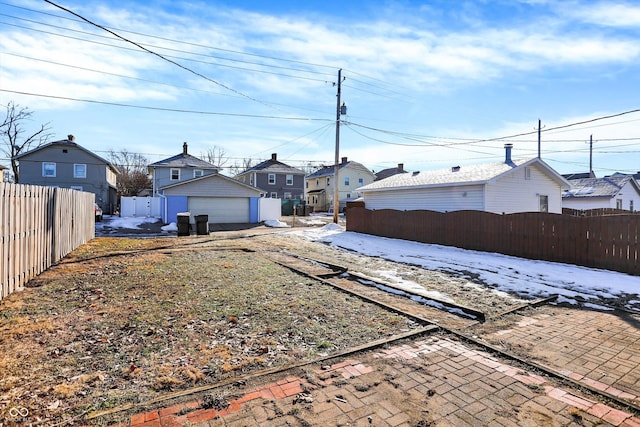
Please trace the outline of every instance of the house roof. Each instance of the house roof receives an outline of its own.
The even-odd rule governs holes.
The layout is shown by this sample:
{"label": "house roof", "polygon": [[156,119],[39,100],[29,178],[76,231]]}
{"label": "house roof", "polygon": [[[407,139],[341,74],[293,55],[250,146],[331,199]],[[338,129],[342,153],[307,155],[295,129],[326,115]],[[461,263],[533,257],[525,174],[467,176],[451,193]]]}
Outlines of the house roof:
{"label": "house roof", "polygon": [[398,174],[366,185],[357,189],[359,191],[384,191],[393,189],[438,187],[460,185],[472,185],[485,184],[495,180],[515,169],[535,165],[539,165],[553,179],[560,183],[562,188],[570,188],[569,182],[544,162],[537,157],[532,159],[514,160],[509,163],[501,162],[464,166],[457,166],[445,169]]}
{"label": "house roof", "polygon": [[[325,166],[310,174],[305,177],[305,179],[318,178],[318,177],[331,176],[335,174],[335,164],[330,166]],[[351,161],[344,161],[339,164],[339,171],[347,167],[352,166],[364,169],[365,170],[369,170],[362,164],[357,162]]]}
{"label": "house roof", "polygon": [[190,185],[195,182],[203,180],[220,179],[225,181],[230,184],[239,186],[244,187],[259,195],[261,192],[261,190],[243,183],[235,179],[216,173],[212,174],[206,175],[199,177],[183,181],[162,187],[159,189],[164,190],[169,188],[173,188],[186,185]]}
{"label": "house roof", "polygon": [[600,178],[586,178],[569,180],[573,187],[562,194],[562,198],[586,198],[603,197],[610,198],[615,197],[626,184],[630,182],[636,189],[640,193],[640,188],[632,175],[616,175]]}
{"label": "house roof", "polygon": [[378,181],[389,177],[394,175],[407,173],[409,172],[404,170],[403,165],[398,165],[398,166],[391,168],[384,169],[376,173],[375,174],[375,181]]}
{"label": "house roof", "polygon": [[181,153],[166,159],[155,162],[149,165],[149,167],[158,168],[192,168],[203,169],[212,170],[210,169],[218,170],[219,168],[214,165],[210,163],[200,159],[190,154]]}
{"label": "house roof", "polygon": [[120,174],[120,171],[110,162],[78,144],[74,141],[71,135],[68,137],[72,139],[67,139],[51,142],[37,147],[24,153],[19,154],[14,158],[19,160],[21,158],[42,150],[47,149],[53,146],[67,146],[76,148],[92,156],[108,166],[115,174]]}
{"label": "house roof", "polygon": [[583,173],[578,173],[564,174],[562,175],[565,179],[570,180],[580,179],[591,178],[595,178],[595,175],[591,172],[585,172]]}
{"label": "house roof", "polygon": [[297,175],[303,175],[306,173],[302,170],[291,166],[277,160],[273,154],[272,158],[264,161],[254,166],[247,169],[239,174],[237,175],[242,175],[251,172],[255,172],[259,171],[263,172],[280,173],[285,173]]}

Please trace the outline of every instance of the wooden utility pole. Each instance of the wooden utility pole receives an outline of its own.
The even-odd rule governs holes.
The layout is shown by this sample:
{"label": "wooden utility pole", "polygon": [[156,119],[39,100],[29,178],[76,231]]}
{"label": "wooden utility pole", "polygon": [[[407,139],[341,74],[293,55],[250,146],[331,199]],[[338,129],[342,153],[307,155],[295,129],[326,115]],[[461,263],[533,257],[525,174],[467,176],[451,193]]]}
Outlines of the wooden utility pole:
{"label": "wooden utility pole", "polygon": [[335,153],[334,178],[333,220],[334,223],[338,224],[339,200],[339,160],[340,162],[339,154],[340,132],[341,106],[341,84],[342,78],[341,73],[342,69],[339,69],[338,73],[337,92],[336,124]]}
{"label": "wooden utility pole", "polygon": [[593,139],[591,134],[590,137],[590,147],[589,154],[590,152],[589,161],[589,172],[591,178],[593,175],[592,156],[593,158]]}

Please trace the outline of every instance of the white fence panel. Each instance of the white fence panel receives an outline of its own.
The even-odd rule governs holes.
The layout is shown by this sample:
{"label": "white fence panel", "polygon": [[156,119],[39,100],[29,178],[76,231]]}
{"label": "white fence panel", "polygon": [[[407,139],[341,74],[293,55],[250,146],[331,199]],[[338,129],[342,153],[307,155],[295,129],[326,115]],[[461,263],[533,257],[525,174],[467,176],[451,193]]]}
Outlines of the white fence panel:
{"label": "white fence panel", "polygon": [[259,222],[267,220],[279,220],[281,216],[281,207],[282,203],[281,199],[277,198],[259,198]]}
{"label": "white fence panel", "polygon": [[123,217],[161,217],[161,197],[133,197],[121,197],[121,208],[120,215]]}

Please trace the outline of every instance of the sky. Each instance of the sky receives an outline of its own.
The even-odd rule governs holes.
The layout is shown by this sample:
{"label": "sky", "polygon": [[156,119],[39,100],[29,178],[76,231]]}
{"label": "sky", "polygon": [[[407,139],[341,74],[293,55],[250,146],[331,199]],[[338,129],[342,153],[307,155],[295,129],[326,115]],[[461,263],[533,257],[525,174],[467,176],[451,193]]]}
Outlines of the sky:
{"label": "sky", "polygon": [[[504,160],[504,143],[512,143],[514,158],[530,158],[538,155],[559,173],[588,172],[591,150],[595,175],[640,172],[640,3],[633,1],[530,0],[422,1],[228,1],[0,0],[0,105],[13,102],[34,112],[25,126],[25,134],[48,122],[54,141],[73,133],[77,143],[107,159],[110,151],[140,153],[151,163],[181,153],[183,141],[188,143],[189,153],[199,157],[210,151],[223,152],[223,173],[231,174],[233,165],[256,164],[276,153],[278,160],[302,169],[334,164],[335,155],[359,162],[375,172],[403,163],[405,170],[416,171]],[[336,127],[338,86],[347,111]]]}
{"label": "sky", "polygon": [[[624,302],[626,310],[640,311],[640,277],[617,272],[546,261],[532,260],[488,252],[481,252],[439,245],[427,244],[345,231],[344,227],[337,224],[322,222],[315,216],[297,218],[298,222],[307,228],[291,228],[285,231],[313,241],[324,243],[349,252],[379,258],[441,272],[468,279],[466,286],[482,286],[494,292],[505,292],[528,301],[558,295],[556,302],[601,310],[611,310],[611,301]],[[405,278],[398,271],[386,270],[378,272],[379,277],[384,277],[387,284],[410,293],[446,302],[450,298]],[[157,218],[124,218],[107,216],[105,222],[96,224],[98,232],[106,223],[110,227],[132,229],[139,228],[144,222],[156,222]],[[274,219],[268,222],[270,227],[287,228],[286,224]],[[167,233],[178,231],[176,224],[172,223],[161,228]]]}

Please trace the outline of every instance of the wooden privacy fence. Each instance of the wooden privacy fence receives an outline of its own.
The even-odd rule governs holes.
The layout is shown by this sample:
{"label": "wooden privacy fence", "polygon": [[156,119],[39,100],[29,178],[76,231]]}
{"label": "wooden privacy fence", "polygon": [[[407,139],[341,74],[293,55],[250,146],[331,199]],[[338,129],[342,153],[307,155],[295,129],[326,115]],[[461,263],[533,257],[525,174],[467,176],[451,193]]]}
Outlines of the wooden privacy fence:
{"label": "wooden privacy fence", "polygon": [[0,184],[0,300],[16,290],[21,290],[28,281],[48,268],[74,249],[95,237],[94,194],[69,189],[4,183]]}
{"label": "wooden privacy fence", "polygon": [[420,210],[408,211],[386,210],[368,210],[364,207],[350,206],[347,211],[347,230],[380,236],[503,254],[532,259],[552,261],[612,270],[640,276],[639,243],[640,215],[627,215],[580,217],[565,215],[533,212],[502,215],[478,211],[457,211],[446,213]]}

